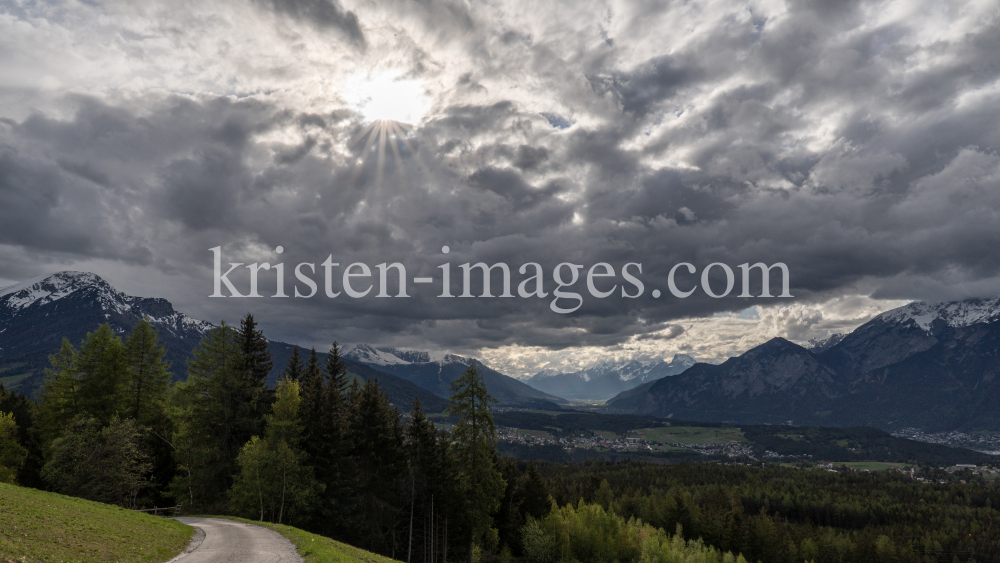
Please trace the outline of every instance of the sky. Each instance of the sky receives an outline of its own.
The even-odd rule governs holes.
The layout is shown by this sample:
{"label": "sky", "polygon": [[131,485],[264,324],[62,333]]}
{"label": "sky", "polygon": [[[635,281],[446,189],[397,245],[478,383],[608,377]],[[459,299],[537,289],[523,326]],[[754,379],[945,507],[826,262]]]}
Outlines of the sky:
{"label": "sky", "polygon": [[[912,300],[938,301],[1000,295],[1000,11],[994,2],[621,2],[248,0],[227,2],[0,2],[0,285],[68,269],[96,272],[125,293],[166,298],[187,315],[215,322],[253,312],[271,339],[324,348],[333,340],[472,354],[516,376],[545,368],[573,370],[607,358],[691,356],[717,362],[777,336],[801,343],[854,329],[872,316]],[[285,292],[308,291],[291,273],[297,263],[313,263],[320,294],[311,298],[212,298],[214,247],[224,263],[285,263]],[[324,297],[321,262],[340,263],[333,290],[348,263],[401,263],[407,269],[409,298],[377,298],[378,277],[355,279],[356,286],[375,285],[366,298]],[[510,264],[514,298],[442,298],[441,264],[450,263],[453,293],[462,291],[460,263]],[[787,264],[791,297],[747,297],[740,297],[740,263]],[[572,313],[553,312],[554,268],[562,262],[583,266],[573,290],[584,297]],[[713,299],[699,285],[700,274],[713,262],[731,266],[738,286],[728,296]],[[516,294],[522,263],[542,266],[546,298]],[[608,263],[617,274],[596,284],[616,291],[604,299],[588,294],[585,275],[597,263]],[[679,263],[691,263],[697,273],[679,272],[677,285],[697,290],[683,299],[668,292],[668,273]],[[640,297],[621,273],[623,265],[642,264]],[[276,294],[276,272],[261,270],[260,293]],[[249,292],[249,270],[241,266],[230,277],[240,292]],[[717,293],[727,284],[721,266],[707,277]],[[433,285],[414,284],[415,276],[436,277]]]}

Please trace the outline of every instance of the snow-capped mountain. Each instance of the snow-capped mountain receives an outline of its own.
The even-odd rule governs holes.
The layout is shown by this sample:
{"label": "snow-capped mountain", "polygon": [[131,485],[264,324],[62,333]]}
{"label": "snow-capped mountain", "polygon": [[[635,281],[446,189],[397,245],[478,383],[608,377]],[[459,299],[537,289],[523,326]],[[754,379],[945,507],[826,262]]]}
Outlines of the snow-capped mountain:
{"label": "snow-capped mountain", "polygon": [[107,321],[118,334],[126,334],[143,318],[148,319],[156,330],[167,351],[167,358],[171,363],[175,378],[184,378],[186,371],[186,360],[192,348],[191,342],[197,343],[213,325],[175,311],[168,300],[130,296],[118,291],[100,277],[92,273],[65,271],[41,277],[0,289],[0,381],[7,386],[36,388],[48,363],[48,355],[58,350],[63,337],[76,345],[91,331]]}
{"label": "snow-capped mountain", "polygon": [[805,347],[814,353],[819,353],[828,349],[834,346],[845,338],[847,334],[841,333],[836,333],[824,339],[810,339]]}
{"label": "snow-capped mountain", "polygon": [[[362,363],[407,380],[446,398],[451,394],[450,385],[467,367],[469,359],[455,354],[405,350],[389,347],[376,347],[366,344],[355,344],[344,347],[342,353],[345,358]],[[525,383],[494,370],[478,360],[474,360],[481,371],[488,390],[503,405],[555,408],[557,404],[565,402],[562,398],[539,390]]]}
{"label": "snow-capped mountain", "polygon": [[345,356],[370,365],[386,366],[391,365],[403,365],[427,363],[434,363],[445,364],[458,363],[467,364],[467,359],[453,354],[419,351],[403,350],[391,347],[374,347],[368,344],[352,344],[344,347],[343,352]]}
{"label": "snow-capped mountain", "polygon": [[538,389],[572,400],[588,401],[608,399],[624,391],[653,380],[681,373],[696,363],[692,357],[682,354],[676,354],[669,362],[665,359],[646,360],[630,359],[608,359],[583,370],[567,373],[554,370],[544,370],[525,380],[530,385]]}
{"label": "snow-capped mountain", "polygon": [[[124,336],[143,318],[149,319],[166,349],[166,359],[171,365],[174,380],[186,380],[186,362],[192,351],[214,325],[177,312],[168,300],[130,296],[119,291],[93,273],[67,271],[41,277],[0,289],[0,385],[29,395],[40,386],[51,354],[58,351],[64,337],[77,347],[87,333],[107,322],[117,334]],[[349,374],[364,379],[376,378],[392,402],[405,409],[411,405],[414,397],[419,397],[427,412],[439,412],[448,406],[447,401],[408,381],[360,363],[346,360]],[[267,382],[273,385],[286,365],[295,346],[271,340],[269,347],[274,365]],[[321,364],[325,361],[326,355],[322,351],[318,354]],[[301,354],[308,355],[308,351],[300,349]]]}
{"label": "snow-capped mountain", "polygon": [[890,430],[909,426],[930,431],[953,430],[1000,430],[1000,299],[976,299],[935,304],[917,302],[883,313],[850,333],[814,343],[809,350],[778,337],[718,366],[699,364],[676,377],[662,379],[624,392],[607,403],[613,411],[676,417],[684,420],[723,421],[750,423],[783,423],[791,419],[795,424],[873,426]]}
{"label": "snow-capped mountain", "polygon": [[921,302],[915,302],[886,312],[875,318],[885,323],[904,323],[911,320],[924,331],[930,331],[934,322],[939,321],[950,327],[966,327],[980,323],[990,323],[1000,320],[1000,297],[990,299],[972,299],[963,301],[932,304]]}

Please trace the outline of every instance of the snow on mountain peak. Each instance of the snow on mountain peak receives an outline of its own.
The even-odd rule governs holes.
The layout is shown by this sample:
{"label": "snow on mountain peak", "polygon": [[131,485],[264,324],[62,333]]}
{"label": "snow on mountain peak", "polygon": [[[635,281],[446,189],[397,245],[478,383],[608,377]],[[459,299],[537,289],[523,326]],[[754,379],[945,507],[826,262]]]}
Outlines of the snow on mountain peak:
{"label": "snow on mountain peak", "polygon": [[986,323],[1000,320],[1000,297],[989,299],[973,299],[962,301],[931,304],[924,302],[915,302],[883,313],[877,317],[885,322],[900,323],[912,320],[921,328],[926,331],[930,331],[933,321],[939,318],[951,327],[962,327],[980,323]]}
{"label": "snow on mountain peak", "polygon": [[153,323],[158,329],[165,328],[169,330],[194,330],[203,334],[214,327],[211,323],[192,318],[173,310],[172,306],[164,300],[130,296],[118,291],[99,276],[90,272],[64,271],[39,277],[6,287],[0,289],[0,308],[6,307],[6,312],[14,316],[24,314],[27,309],[33,305],[44,306],[82,291],[92,291],[91,295],[105,312],[105,319],[111,311],[123,315],[137,314]]}
{"label": "snow on mountain peak", "polygon": [[343,356],[363,363],[375,365],[406,365],[412,363],[397,356],[389,351],[379,349],[367,344],[353,344],[345,347],[342,352]]}
{"label": "snow on mountain peak", "polygon": [[697,360],[690,356],[686,354],[675,354],[672,360],[668,363],[675,365],[686,365],[690,367],[697,363]]}
{"label": "snow on mountain peak", "polygon": [[58,300],[82,289],[94,287],[105,288],[114,291],[104,280],[95,274],[85,272],[66,271],[42,276],[0,289],[0,302],[5,302],[9,308],[19,310],[38,302],[45,304]]}

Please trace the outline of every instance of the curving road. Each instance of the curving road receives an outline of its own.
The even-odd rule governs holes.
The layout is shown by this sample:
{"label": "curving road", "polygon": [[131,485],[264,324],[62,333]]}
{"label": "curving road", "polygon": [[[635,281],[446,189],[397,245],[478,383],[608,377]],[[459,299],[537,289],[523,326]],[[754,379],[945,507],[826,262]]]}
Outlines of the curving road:
{"label": "curving road", "polygon": [[266,528],[224,519],[212,518],[182,517],[176,519],[199,530],[184,553],[167,563],[290,563],[303,561],[289,541],[277,533]]}

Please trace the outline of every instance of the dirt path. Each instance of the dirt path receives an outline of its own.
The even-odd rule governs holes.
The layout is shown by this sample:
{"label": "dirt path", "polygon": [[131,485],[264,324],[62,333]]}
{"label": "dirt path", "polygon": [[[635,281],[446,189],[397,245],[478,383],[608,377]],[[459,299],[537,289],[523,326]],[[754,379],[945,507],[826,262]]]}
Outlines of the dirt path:
{"label": "dirt path", "polygon": [[188,549],[169,563],[290,563],[303,561],[291,543],[276,532],[257,526],[224,519],[211,518],[181,517],[176,520],[194,527],[202,531],[194,539]]}

